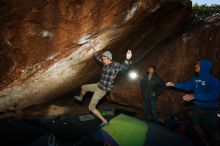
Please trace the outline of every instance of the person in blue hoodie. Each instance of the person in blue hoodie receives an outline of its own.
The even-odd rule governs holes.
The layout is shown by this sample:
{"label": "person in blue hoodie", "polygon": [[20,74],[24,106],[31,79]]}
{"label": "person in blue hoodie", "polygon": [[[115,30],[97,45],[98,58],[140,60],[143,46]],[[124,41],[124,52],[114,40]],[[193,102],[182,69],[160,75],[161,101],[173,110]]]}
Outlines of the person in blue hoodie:
{"label": "person in blue hoodie", "polygon": [[[191,101],[193,100],[194,105],[192,114],[193,126],[199,137],[200,137],[204,144],[208,145],[212,144],[217,146],[218,126],[218,119],[217,114],[218,104],[218,100],[220,93],[220,84],[219,80],[210,74],[210,71],[212,67],[212,62],[208,60],[202,59],[195,65],[195,69],[196,75],[194,76],[189,80],[183,83],[179,83],[167,82],[166,85],[168,87],[174,87],[181,90],[187,91],[191,91],[194,93],[192,94],[187,94],[183,96],[183,100],[187,101]],[[211,141],[207,136],[208,134],[211,135]],[[208,128],[208,133],[207,131]]]}

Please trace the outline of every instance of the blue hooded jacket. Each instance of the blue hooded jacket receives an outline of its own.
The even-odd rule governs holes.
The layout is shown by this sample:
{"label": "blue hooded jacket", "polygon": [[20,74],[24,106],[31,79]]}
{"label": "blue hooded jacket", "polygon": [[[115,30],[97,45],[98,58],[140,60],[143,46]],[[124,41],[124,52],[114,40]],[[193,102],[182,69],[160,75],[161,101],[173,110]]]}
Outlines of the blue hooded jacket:
{"label": "blue hooded jacket", "polygon": [[200,71],[199,75],[196,75],[191,79],[183,83],[176,83],[175,86],[176,88],[181,89],[187,91],[194,91],[194,101],[193,101],[196,106],[203,108],[217,108],[218,106],[218,98],[220,94],[220,83],[218,79],[213,76],[209,73],[212,67],[212,62],[211,62],[207,60],[201,60],[200,63]]}

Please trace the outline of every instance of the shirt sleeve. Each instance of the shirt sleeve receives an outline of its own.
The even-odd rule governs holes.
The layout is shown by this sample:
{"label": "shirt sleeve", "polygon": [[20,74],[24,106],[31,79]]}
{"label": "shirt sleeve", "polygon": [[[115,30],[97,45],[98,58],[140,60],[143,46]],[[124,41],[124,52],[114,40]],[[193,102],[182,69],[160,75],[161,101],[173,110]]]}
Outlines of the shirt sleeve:
{"label": "shirt sleeve", "polygon": [[187,91],[192,91],[194,88],[194,76],[193,78],[183,83],[175,83],[175,88]]}
{"label": "shirt sleeve", "polygon": [[120,71],[128,69],[129,65],[133,63],[132,62],[128,60],[126,60],[122,63],[116,62],[114,64],[114,68],[116,71]]}
{"label": "shirt sleeve", "polygon": [[155,95],[156,93],[156,96],[160,95],[161,93],[165,88],[165,84],[158,76],[157,81],[157,89]]}
{"label": "shirt sleeve", "polygon": [[102,58],[101,58],[99,53],[95,52],[97,53],[93,53],[95,54],[93,55],[96,60],[101,64],[103,64]]}
{"label": "shirt sleeve", "polygon": [[140,86],[142,90],[144,89],[145,79],[146,81],[146,76],[144,74],[140,81]]}

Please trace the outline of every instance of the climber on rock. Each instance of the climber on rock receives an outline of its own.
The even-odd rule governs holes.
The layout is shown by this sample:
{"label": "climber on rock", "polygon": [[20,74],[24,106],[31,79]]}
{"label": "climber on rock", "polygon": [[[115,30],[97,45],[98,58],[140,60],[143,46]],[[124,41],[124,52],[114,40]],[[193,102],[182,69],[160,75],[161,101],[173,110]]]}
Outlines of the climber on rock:
{"label": "climber on rock", "polygon": [[96,106],[101,99],[106,95],[106,93],[110,91],[113,85],[113,84],[118,72],[124,70],[128,69],[128,68],[131,63],[130,58],[131,60],[132,54],[131,50],[128,50],[126,56],[126,60],[122,63],[120,63],[112,61],[112,56],[111,52],[107,51],[104,52],[101,56],[96,52],[94,55],[95,59],[100,63],[103,65],[101,76],[101,77],[98,83],[82,85],[81,88],[80,96],[74,96],[76,100],[80,101],[81,102],[86,92],[94,92],[93,96],[89,104],[89,110],[98,118],[102,121],[100,127],[102,127],[106,125],[108,125],[108,121],[103,117],[96,107]]}

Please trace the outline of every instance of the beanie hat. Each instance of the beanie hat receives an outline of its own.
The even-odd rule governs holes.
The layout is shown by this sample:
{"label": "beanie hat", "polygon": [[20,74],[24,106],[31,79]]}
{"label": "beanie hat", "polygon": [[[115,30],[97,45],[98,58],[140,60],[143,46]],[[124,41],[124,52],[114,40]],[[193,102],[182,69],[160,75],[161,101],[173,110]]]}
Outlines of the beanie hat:
{"label": "beanie hat", "polygon": [[112,55],[110,51],[106,51],[101,55],[107,57],[111,60],[112,60]]}

